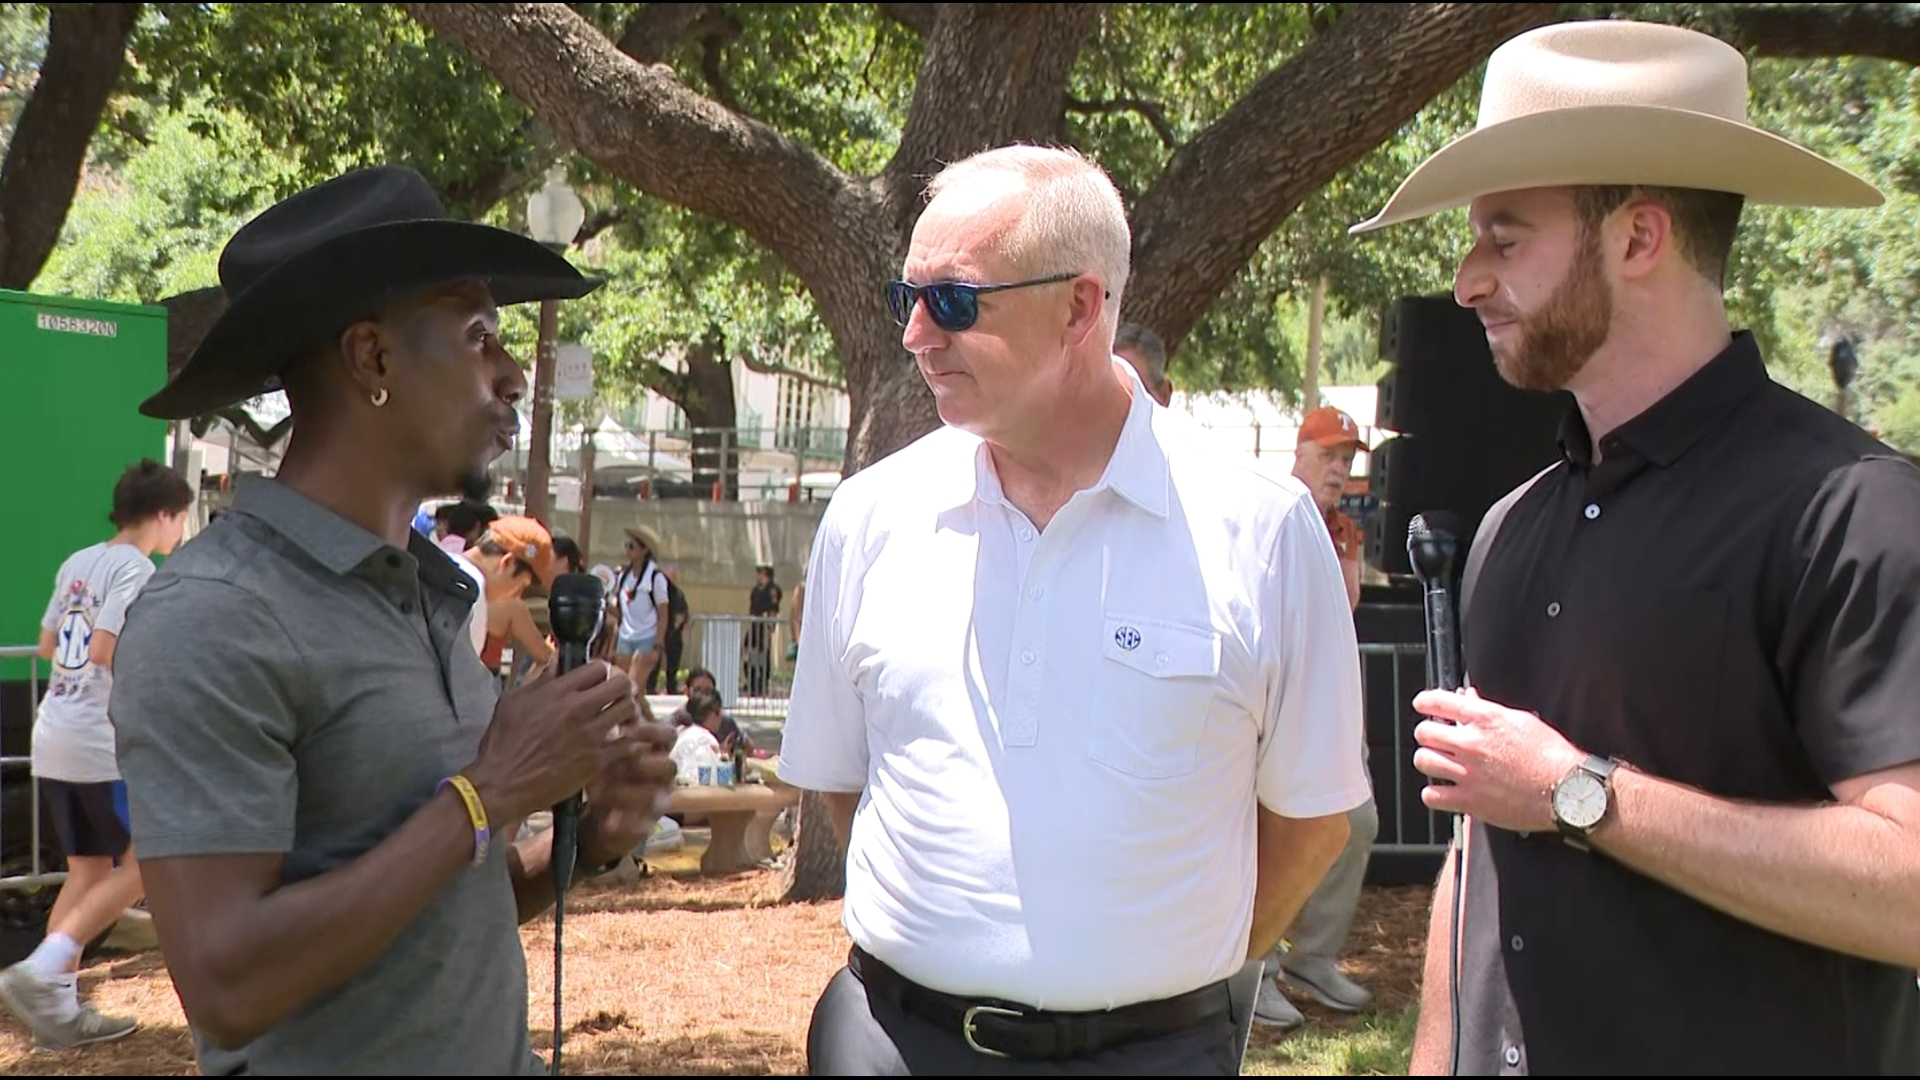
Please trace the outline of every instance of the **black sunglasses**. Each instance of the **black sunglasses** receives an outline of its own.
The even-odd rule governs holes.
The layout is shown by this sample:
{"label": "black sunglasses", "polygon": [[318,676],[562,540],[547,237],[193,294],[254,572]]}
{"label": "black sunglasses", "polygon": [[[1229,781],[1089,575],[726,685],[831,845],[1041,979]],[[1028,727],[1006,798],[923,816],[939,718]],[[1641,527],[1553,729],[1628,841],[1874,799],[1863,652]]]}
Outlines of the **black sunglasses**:
{"label": "black sunglasses", "polygon": [[1067,281],[1077,278],[1079,273],[1065,273],[1047,277],[996,285],[978,285],[955,282],[940,282],[919,286],[896,280],[886,285],[886,299],[892,317],[902,328],[909,324],[914,307],[921,297],[925,298],[929,315],[937,326],[948,332],[961,332],[969,329],[977,322],[979,311],[978,297],[983,294]]}

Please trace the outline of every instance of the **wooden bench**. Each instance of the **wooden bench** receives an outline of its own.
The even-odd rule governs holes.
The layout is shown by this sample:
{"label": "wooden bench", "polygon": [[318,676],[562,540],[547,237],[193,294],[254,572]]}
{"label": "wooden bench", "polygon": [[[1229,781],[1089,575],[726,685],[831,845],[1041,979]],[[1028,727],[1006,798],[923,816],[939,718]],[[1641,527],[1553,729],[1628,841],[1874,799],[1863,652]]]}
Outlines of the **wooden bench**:
{"label": "wooden bench", "polygon": [[669,800],[670,813],[705,815],[712,836],[700,862],[704,874],[724,874],[754,867],[771,856],[771,828],[781,809],[799,804],[800,790],[783,785],[749,783],[733,786],[681,786],[674,789]]}

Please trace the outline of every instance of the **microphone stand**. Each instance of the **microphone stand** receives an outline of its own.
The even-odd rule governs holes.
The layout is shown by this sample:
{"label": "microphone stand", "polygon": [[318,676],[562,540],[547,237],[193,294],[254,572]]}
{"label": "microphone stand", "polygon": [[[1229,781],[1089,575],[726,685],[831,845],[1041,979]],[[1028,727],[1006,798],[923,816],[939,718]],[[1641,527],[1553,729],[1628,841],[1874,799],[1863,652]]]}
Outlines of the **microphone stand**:
{"label": "microphone stand", "polygon": [[[578,858],[579,822],[584,802],[583,793],[575,793],[552,808],[553,817],[550,868],[554,894],[553,1056],[549,1075],[561,1076],[563,1028],[563,967],[566,896]],[[589,645],[598,629],[603,611],[603,587],[600,580],[592,574],[565,574],[557,577],[549,591],[549,622],[559,649],[558,674],[562,675],[587,663]]]}
{"label": "microphone stand", "polygon": [[[1408,532],[1409,562],[1423,587],[1427,640],[1427,674],[1429,689],[1459,690],[1463,684],[1456,607],[1453,596],[1454,569],[1459,550],[1457,517],[1446,511],[1432,511],[1412,517]],[[1448,961],[1451,1038],[1449,1075],[1460,1076],[1461,1037],[1459,939],[1463,905],[1467,834],[1463,815],[1454,812],[1451,816],[1454,852],[1448,943]],[[1451,782],[1434,778],[1435,786]]]}

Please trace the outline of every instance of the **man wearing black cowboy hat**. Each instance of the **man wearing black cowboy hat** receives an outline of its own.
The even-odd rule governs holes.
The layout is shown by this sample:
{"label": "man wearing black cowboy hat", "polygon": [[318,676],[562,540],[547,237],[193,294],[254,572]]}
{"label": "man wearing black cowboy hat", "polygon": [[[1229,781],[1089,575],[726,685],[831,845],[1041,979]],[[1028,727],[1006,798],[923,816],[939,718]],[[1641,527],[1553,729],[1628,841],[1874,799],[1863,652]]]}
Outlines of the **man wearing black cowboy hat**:
{"label": "man wearing black cowboy hat", "polygon": [[229,308],[183,368],[140,411],[159,418],[187,418],[284,387],[295,427],[277,478],[243,480],[230,511],[167,561],[130,612],[118,648],[112,714],[157,936],[208,1073],[531,1073],[541,1068],[528,1043],[526,966],[517,927],[550,905],[550,831],[515,845],[521,820],[585,787],[581,866],[613,863],[649,835],[661,786],[672,782],[671,733],[644,713],[630,678],[601,662],[500,695],[463,630],[475,588],[444,552],[408,526],[421,500],[459,490],[505,448],[526,379],[499,341],[496,304],[583,295],[598,284],[537,243],[505,231],[449,219],[423,179],[409,169],[360,169],[295,195],[243,226],[220,257]]}

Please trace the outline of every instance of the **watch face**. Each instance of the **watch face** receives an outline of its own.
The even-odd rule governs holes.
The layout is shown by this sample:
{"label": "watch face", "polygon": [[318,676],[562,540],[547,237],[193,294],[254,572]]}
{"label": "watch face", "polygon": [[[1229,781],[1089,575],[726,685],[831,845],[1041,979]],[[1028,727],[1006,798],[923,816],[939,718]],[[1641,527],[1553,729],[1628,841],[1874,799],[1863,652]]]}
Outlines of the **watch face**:
{"label": "watch face", "polygon": [[1601,779],[1583,770],[1574,772],[1557,786],[1553,794],[1553,808],[1556,815],[1563,823],[1578,829],[1591,829],[1604,817],[1607,806],[1607,793]]}

